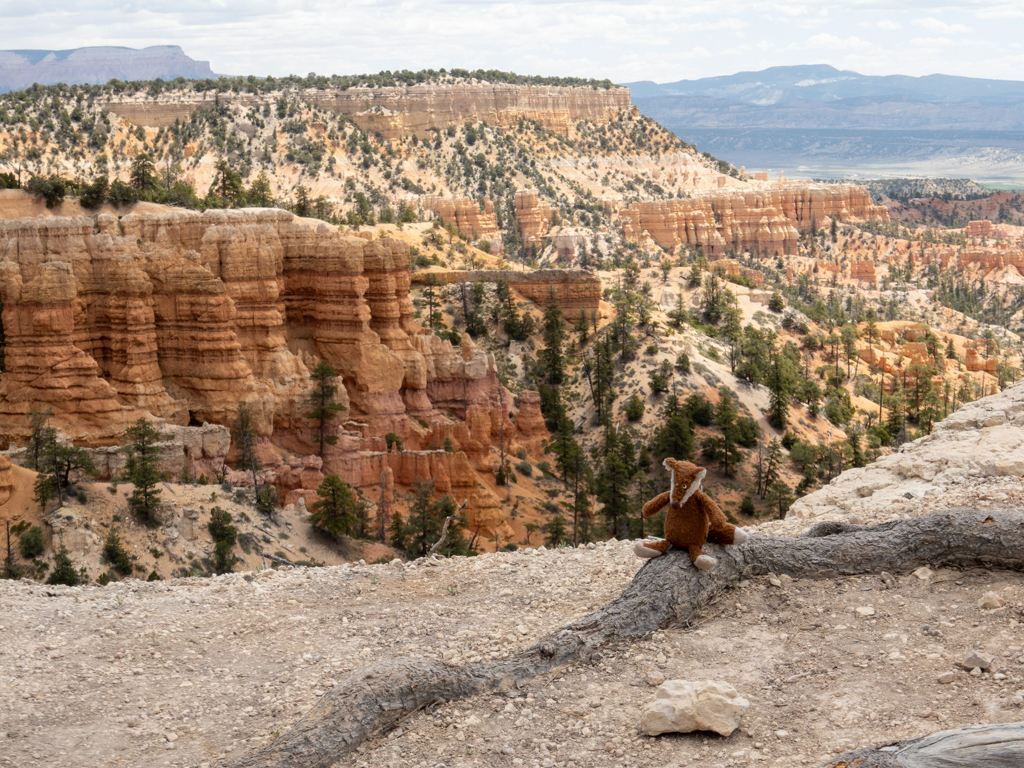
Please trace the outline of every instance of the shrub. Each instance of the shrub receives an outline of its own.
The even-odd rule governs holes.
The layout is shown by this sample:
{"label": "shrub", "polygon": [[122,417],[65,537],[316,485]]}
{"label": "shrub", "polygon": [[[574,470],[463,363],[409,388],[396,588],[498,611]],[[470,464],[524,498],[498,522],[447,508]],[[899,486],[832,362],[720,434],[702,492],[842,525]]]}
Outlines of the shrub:
{"label": "shrub", "polygon": [[116,529],[112,527],[109,532],[106,538],[102,553],[104,560],[117,572],[122,575],[126,575],[132,572],[133,565],[132,560],[129,554],[123,545]]}
{"label": "shrub", "polygon": [[747,495],[742,498],[740,509],[740,513],[749,517],[755,516],[756,510],[751,496]]}
{"label": "shrub", "polygon": [[80,490],[77,494],[77,499],[78,503],[84,506],[88,503],[88,497],[84,490]]}
{"label": "shrub", "polygon": [[713,423],[714,417],[714,405],[702,394],[696,393],[689,396],[685,402],[684,407],[685,411],[691,422],[700,426],[708,427]]}
{"label": "shrub", "polygon": [[392,432],[390,432],[385,435],[386,448],[390,452],[393,445],[401,453],[404,449],[404,443],[398,435]]}
{"label": "shrub", "polygon": [[23,557],[27,559],[32,559],[37,557],[43,553],[44,549],[43,531],[40,526],[33,526],[25,533],[20,537],[20,551]]}
{"label": "shrub", "polygon": [[62,543],[58,551],[55,555],[53,570],[47,580],[47,584],[54,585],[62,584],[68,586],[75,586],[80,583],[81,575],[75,568],[68,551]]}
{"label": "shrub", "polygon": [[148,576],[146,580],[148,582],[158,581],[163,580],[154,568]]}
{"label": "shrub", "polygon": [[770,298],[768,305],[769,309],[774,312],[781,312],[785,306],[784,300],[781,294],[777,291],[775,291]]}
{"label": "shrub", "polygon": [[104,572],[96,580],[98,585],[102,586],[106,586],[113,580],[109,572]]}
{"label": "shrub", "polygon": [[528,461],[522,461],[515,466],[516,470],[521,474],[527,476],[532,476],[533,467]]}
{"label": "shrub", "polygon": [[646,349],[646,353],[649,355],[654,355],[658,353],[658,347],[654,344],[650,344]]}
{"label": "shrub", "polygon": [[690,358],[686,352],[680,352],[675,361],[675,367],[678,372],[683,375],[688,375],[691,370]]}
{"label": "shrub", "polygon": [[643,400],[635,393],[627,403],[624,409],[625,414],[628,420],[633,422],[638,421],[643,417],[645,410],[645,406]]}
{"label": "shrub", "polygon": [[454,443],[451,437],[445,437],[443,444],[443,449],[445,452],[452,453],[455,451]]}
{"label": "shrub", "polygon": [[553,474],[550,462],[545,461],[538,463],[537,468],[546,476],[550,476]]}
{"label": "shrub", "polygon": [[781,442],[783,447],[787,450],[791,450],[794,444],[798,442],[799,438],[791,431],[787,431],[783,436]]}

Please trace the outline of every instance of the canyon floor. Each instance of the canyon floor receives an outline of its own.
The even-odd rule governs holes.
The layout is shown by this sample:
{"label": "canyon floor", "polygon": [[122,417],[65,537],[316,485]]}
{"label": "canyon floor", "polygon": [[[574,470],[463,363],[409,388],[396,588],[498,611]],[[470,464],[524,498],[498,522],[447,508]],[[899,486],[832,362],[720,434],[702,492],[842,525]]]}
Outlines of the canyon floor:
{"label": "canyon floor", "polygon": [[[0,582],[0,766],[223,766],[286,731],[348,672],[392,654],[470,662],[507,655],[617,596],[641,565],[624,541],[577,549],[533,550],[407,564],[292,568],[150,583],[131,580],[102,587],[51,587],[28,582]],[[929,574],[843,578],[814,582],[781,578],[741,582],[692,626],[666,630],[641,643],[610,648],[599,661],[559,669],[517,690],[448,703],[412,716],[397,730],[337,763],[354,768],[426,768],[482,765],[535,767],[814,765],[845,749],[976,723],[1021,720],[1024,713],[1024,574],[937,569]],[[661,679],[723,679],[752,702],[739,729],[727,739],[707,733],[650,737],[639,735],[639,712]],[[984,480],[879,512],[877,520],[961,508],[1023,509],[1024,484],[1016,479]],[[974,648],[996,655],[993,672],[974,677],[957,664]],[[755,533],[793,536],[811,523],[789,520],[762,524]],[[978,606],[988,592],[996,592],[1007,605],[990,611]],[[944,672],[955,672],[954,683],[938,683]]]}

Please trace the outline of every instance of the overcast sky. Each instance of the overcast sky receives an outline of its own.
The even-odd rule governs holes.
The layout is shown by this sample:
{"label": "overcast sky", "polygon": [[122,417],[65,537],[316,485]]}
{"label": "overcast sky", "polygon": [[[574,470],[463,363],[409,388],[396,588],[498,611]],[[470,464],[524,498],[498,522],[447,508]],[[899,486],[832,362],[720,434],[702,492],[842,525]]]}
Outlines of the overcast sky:
{"label": "overcast sky", "polygon": [[947,5],[921,0],[721,0],[633,2],[595,0],[432,0],[358,0],[354,2],[324,2],[317,0],[97,0],[0,0],[0,49],[60,49],[100,45],[142,46],[178,43],[192,58],[209,61],[215,72],[229,74],[349,74],[408,68],[494,68],[528,74],[586,76],[624,82],[643,80],[669,82],[790,64],[823,63],[868,74],[945,74],[1024,80],[1024,0],[965,0]]}

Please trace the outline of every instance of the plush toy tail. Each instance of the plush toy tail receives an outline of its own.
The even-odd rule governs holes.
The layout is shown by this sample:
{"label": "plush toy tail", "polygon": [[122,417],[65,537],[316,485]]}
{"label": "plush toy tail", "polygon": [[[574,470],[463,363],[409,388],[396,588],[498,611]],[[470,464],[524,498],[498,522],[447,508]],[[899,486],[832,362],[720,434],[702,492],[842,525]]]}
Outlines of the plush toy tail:
{"label": "plush toy tail", "polygon": [[647,559],[657,557],[663,554],[671,547],[671,543],[665,539],[659,540],[646,539],[636,541],[633,548],[634,554],[640,558]]}
{"label": "plush toy tail", "polygon": [[642,513],[644,518],[650,517],[660,512],[662,508],[669,504],[671,494],[667,491],[660,494],[645,504],[642,509]]}

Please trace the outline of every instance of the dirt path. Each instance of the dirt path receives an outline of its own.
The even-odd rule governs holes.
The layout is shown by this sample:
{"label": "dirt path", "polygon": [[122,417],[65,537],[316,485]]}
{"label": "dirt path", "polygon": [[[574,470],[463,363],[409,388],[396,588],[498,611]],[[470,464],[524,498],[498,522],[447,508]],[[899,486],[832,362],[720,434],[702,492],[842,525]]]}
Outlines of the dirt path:
{"label": "dirt path", "polygon": [[[297,721],[323,691],[354,669],[391,654],[466,661],[500,657],[618,595],[639,566],[625,541],[588,549],[514,553],[418,564],[297,569],[158,583],[126,582],[103,587],[66,588],[0,581],[0,766],[214,766],[274,738]],[[611,650],[596,663],[563,669],[508,695],[478,696],[414,716],[398,731],[339,764],[356,768],[474,766],[543,767],[813,765],[829,754],[852,746],[974,723],[1022,719],[1024,575],[937,571],[926,579],[902,575],[890,589],[876,576],[821,582],[743,582],[696,626],[660,632],[649,641]],[[661,678],[720,679],[732,683],[752,702],[740,730],[727,739],[705,734],[648,738],[638,734],[639,712]],[[994,672],[975,677],[961,670],[949,686],[937,681],[975,646],[998,656]],[[977,601],[994,590],[1008,605],[983,611]]]}

